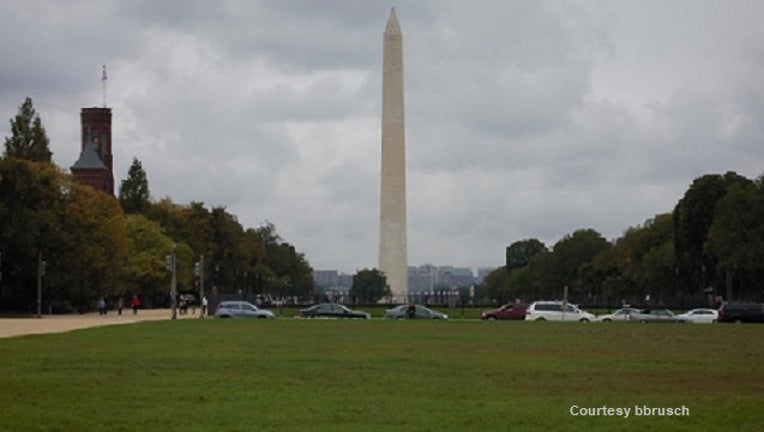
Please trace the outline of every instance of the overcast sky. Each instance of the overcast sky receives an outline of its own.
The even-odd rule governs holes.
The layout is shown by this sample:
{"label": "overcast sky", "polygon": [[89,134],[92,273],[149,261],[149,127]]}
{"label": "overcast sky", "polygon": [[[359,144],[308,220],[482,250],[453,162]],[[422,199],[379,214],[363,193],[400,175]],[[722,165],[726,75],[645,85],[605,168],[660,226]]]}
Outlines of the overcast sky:
{"label": "overcast sky", "polygon": [[54,163],[68,169],[79,156],[81,107],[102,106],[101,66],[108,66],[106,104],[113,109],[114,184],[122,182],[134,157],[139,159],[147,173],[152,198],[169,197],[178,204],[201,201],[208,206],[225,206],[246,228],[272,221],[280,235],[304,254],[315,269],[337,269],[347,273],[378,266],[382,34],[390,9],[394,5],[403,32],[407,155],[409,265],[502,266],[505,247],[515,241],[537,237],[549,246],[579,228],[592,228],[611,240],[657,214],[671,211],[695,177],[732,170],[753,179],[764,171],[764,1],[396,1],[112,1],[0,1],[0,136],[10,136],[10,120],[27,96],[31,97],[51,140]]}

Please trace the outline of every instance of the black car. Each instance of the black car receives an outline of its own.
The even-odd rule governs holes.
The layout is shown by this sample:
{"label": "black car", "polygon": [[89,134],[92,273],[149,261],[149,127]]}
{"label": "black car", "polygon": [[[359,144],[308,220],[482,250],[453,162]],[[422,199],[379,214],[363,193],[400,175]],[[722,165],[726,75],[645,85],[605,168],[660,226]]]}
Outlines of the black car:
{"label": "black car", "polygon": [[719,310],[718,322],[764,322],[764,304],[760,303],[749,303],[727,302],[722,304]]}
{"label": "black car", "polygon": [[348,318],[369,319],[370,315],[365,312],[352,310],[341,304],[329,303],[321,303],[299,311],[299,316],[302,318]]}

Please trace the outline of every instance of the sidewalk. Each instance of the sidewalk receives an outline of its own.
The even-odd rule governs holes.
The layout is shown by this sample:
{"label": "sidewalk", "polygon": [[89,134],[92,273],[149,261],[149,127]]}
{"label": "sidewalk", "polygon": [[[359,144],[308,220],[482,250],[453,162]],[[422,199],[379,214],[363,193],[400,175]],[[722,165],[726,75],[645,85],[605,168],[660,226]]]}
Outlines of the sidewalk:
{"label": "sidewalk", "polygon": [[[106,315],[100,315],[96,313],[65,315],[44,315],[40,318],[0,318],[0,338],[31,334],[38,334],[64,332],[82,328],[121,324],[127,324],[151,320],[171,319],[171,309],[161,309],[139,310],[135,316],[131,309],[124,309],[122,315],[118,315],[116,311],[111,311]],[[199,319],[199,310],[197,309],[196,314],[187,313],[186,315],[177,314],[177,319]]]}

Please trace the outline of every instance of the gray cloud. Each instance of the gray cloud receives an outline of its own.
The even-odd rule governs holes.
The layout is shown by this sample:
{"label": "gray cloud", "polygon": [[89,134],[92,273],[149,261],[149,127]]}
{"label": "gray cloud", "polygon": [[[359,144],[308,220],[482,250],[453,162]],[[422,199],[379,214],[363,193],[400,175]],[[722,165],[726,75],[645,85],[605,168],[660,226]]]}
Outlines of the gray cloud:
{"label": "gray cloud", "polygon": [[[696,176],[733,170],[752,178],[762,173],[764,100],[764,4],[749,1],[713,2],[691,1],[593,2],[416,1],[395,5],[404,34],[408,176],[409,256],[410,264],[501,265],[504,247],[515,240],[538,238],[550,245],[577,228],[594,228],[609,238],[673,206]],[[269,220],[317,268],[336,268],[348,272],[377,265],[382,33],[390,6],[374,1],[160,1],[102,2],[10,1],[4,2],[0,27],[0,111],[10,120],[26,96],[32,97],[50,136],[56,164],[67,168],[78,156],[80,107],[101,105],[100,65],[109,65],[107,99],[114,112],[115,174],[119,183],[135,156],[145,164],[153,196],[225,206],[250,228]]]}

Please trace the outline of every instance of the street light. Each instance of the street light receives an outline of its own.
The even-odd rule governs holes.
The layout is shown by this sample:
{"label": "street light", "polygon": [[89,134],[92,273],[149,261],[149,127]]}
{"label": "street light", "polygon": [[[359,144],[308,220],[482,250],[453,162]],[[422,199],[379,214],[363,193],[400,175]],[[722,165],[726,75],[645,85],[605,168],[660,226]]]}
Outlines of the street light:
{"label": "street light", "polygon": [[204,305],[205,300],[204,289],[204,256],[202,253],[199,260],[196,264],[197,276],[199,277],[200,285],[200,295],[201,309],[200,318],[203,319],[206,312]]}
{"label": "street light", "polygon": [[172,251],[171,255],[167,255],[166,257],[168,268],[172,272],[171,285],[171,318],[176,320],[177,316],[177,302],[176,279],[176,266],[177,262],[176,257],[176,245],[177,244],[173,243]]}
{"label": "street light", "polygon": [[37,300],[36,304],[37,308],[37,318],[41,318],[42,312],[41,306],[42,302],[42,277],[45,275],[46,271],[47,262],[42,260],[42,256],[41,253],[38,253],[38,264],[37,287]]}

